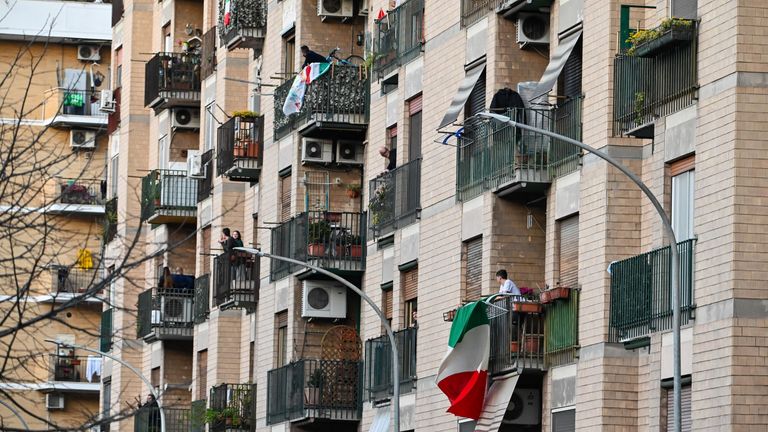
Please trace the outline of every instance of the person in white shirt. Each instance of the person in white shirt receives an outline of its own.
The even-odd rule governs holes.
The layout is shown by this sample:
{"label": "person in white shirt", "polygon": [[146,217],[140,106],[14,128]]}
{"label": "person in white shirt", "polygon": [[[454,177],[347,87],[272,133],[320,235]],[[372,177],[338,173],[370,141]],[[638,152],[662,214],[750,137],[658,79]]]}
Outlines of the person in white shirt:
{"label": "person in white shirt", "polygon": [[502,294],[509,294],[519,296],[521,296],[521,292],[514,282],[508,279],[508,274],[505,269],[501,269],[496,272],[496,281],[500,284],[499,293]]}

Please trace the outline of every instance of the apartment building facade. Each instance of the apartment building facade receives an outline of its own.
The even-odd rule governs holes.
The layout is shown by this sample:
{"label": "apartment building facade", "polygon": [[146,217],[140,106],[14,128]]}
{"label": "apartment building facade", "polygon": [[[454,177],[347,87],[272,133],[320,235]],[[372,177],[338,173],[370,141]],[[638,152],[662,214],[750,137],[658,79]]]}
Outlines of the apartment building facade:
{"label": "apartment building facade", "polygon": [[[186,1],[124,2],[113,17],[113,70],[122,70],[120,123],[110,142],[119,141],[118,176],[118,239],[139,231],[144,252],[158,255],[118,283],[116,305],[137,306],[135,317],[117,307],[112,317],[113,353],[137,365],[161,393],[168,424],[183,430],[390,430],[392,404],[391,351],[378,316],[360,297],[318,273],[298,265],[232,252],[222,230],[238,231],[243,244],[325,268],[359,286],[382,310],[396,334],[400,358],[400,430],[671,430],[672,360],[669,239],[651,205],[629,179],[606,163],[555,138],[477,115],[487,110],[583,142],[614,156],[642,178],[671,215],[681,257],[683,420],[685,430],[755,430],[766,425],[765,404],[766,296],[761,293],[764,213],[760,187],[766,180],[760,119],[766,103],[764,47],[756,40],[766,27],[756,18],[767,11],[757,2],[658,0],[621,3],[607,0],[459,1]],[[506,269],[527,299],[487,299],[491,331],[489,400],[478,422],[447,415],[448,401],[434,383],[458,305],[496,294],[498,269]],[[287,116],[283,109],[302,61],[303,44],[324,56],[339,46],[339,60],[307,86],[299,112]],[[107,362],[101,405],[117,412],[119,397],[148,392],[127,370]],[[151,414],[112,423],[111,430],[149,430]],[[169,287],[159,277],[163,267],[184,269]],[[126,245],[112,242],[108,249],[118,258]]]}

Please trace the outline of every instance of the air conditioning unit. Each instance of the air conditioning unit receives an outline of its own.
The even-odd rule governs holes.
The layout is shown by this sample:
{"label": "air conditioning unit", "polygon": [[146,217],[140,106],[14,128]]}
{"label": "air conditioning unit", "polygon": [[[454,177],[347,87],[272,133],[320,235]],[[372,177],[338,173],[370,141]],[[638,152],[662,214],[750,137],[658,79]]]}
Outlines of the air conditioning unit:
{"label": "air conditioning unit", "polygon": [[316,281],[308,280],[303,282],[302,295],[302,317],[307,318],[346,318],[347,300],[347,288],[343,285],[339,283],[331,281]]}
{"label": "air conditioning unit", "polygon": [[100,94],[99,105],[99,110],[103,112],[114,113],[116,106],[112,90],[101,90]]}
{"label": "air conditioning unit", "polygon": [[175,129],[200,129],[200,113],[198,109],[186,108],[179,108],[173,110],[171,114],[171,127]]}
{"label": "air conditioning unit", "polygon": [[46,408],[49,410],[59,410],[64,409],[64,397],[62,394],[54,393],[47,393],[46,396]]}
{"label": "air conditioning unit", "polygon": [[78,45],[77,50],[77,56],[79,60],[85,61],[96,62],[100,61],[100,49],[98,46],[90,45]]}
{"label": "air conditioning unit", "polygon": [[537,389],[515,388],[514,392],[510,400],[506,413],[502,422],[506,424],[525,425],[538,425],[541,421],[541,409],[540,391]]}
{"label": "air conditioning unit", "polygon": [[353,16],[353,0],[318,0],[318,16],[325,17],[340,17],[345,18]]}
{"label": "air conditioning unit", "polygon": [[359,4],[358,15],[361,16],[367,16],[369,12],[370,5],[370,1],[368,0],[360,0]]}
{"label": "air conditioning unit", "polygon": [[525,13],[519,13],[517,23],[517,42],[521,48],[529,44],[549,44],[549,14]]}
{"label": "air conditioning unit", "polygon": [[331,140],[308,138],[303,138],[302,143],[302,162],[309,162],[330,163],[333,159],[333,152],[332,150],[333,144]]}
{"label": "air conditioning unit", "polygon": [[161,305],[162,317],[164,322],[190,323],[193,319],[193,300],[191,297],[168,294],[163,294],[161,297]]}
{"label": "air conditioning unit", "polygon": [[346,164],[361,165],[364,163],[363,158],[363,148],[360,142],[341,140],[337,142],[336,162],[340,164]]}
{"label": "air conditioning unit", "polygon": [[95,149],[95,141],[96,135],[95,131],[73,129],[70,133],[70,146],[75,149]]}
{"label": "air conditioning unit", "polygon": [[202,153],[198,150],[188,150],[187,155],[187,173],[188,177],[195,178],[205,178],[206,174],[206,166],[202,162]]}

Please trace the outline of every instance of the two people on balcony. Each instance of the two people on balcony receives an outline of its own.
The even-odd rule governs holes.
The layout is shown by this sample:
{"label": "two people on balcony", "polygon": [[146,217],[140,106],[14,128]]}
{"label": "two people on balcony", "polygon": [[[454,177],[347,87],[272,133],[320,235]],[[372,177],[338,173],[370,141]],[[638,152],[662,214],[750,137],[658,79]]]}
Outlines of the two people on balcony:
{"label": "two people on balcony", "polygon": [[234,271],[232,275],[233,279],[243,279],[245,272],[245,255],[242,253],[234,250],[234,248],[244,246],[240,232],[236,230],[232,231],[226,227],[222,229],[222,233],[219,242],[221,244],[225,254],[228,254],[231,265],[234,269]]}
{"label": "two people on balcony", "polygon": [[184,275],[182,267],[176,267],[175,274],[172,274],[170,268],[166,266],[163,270],[163,274],[158,281],[158,286],[162,288],[169,289],[173,288],[190,291],[194,290],[194,276]]}
{"label": "two people on balcony", "polygon": [[329,63],[328,59],[320,54],[309,49],[308,45],[303,45],[300,47],[303,58],[304,56],[305,60],[301,67],[301,71],[307,66],[312,63]]}

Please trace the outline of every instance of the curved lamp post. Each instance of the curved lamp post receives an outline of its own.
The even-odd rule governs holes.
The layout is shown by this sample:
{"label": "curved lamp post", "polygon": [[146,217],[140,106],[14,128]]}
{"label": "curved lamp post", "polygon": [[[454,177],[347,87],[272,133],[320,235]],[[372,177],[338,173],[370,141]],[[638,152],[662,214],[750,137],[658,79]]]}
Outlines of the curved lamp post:
{"label": "curved lamp post", "polygon": [[671,283],[673,318],[673,345],[674,353],[673,357],[674,379],[674,431],[681,432],[681,382],[680,337],[680,294],[678,288],[679,256],[676,237],[669,219],[661,204],[647,186],[629,169],[607,154],[581,142],[571,138],[549,131],[514,121],[509,117],[487,112],[477,114],[479,116],[494,119],[500,122],[509,124],[514,127],[538,133],[576,146],[602,159],[619,170],[635,183],[648,198],[651,202],[661,219],[663,225],[670,239],[671,262]]}
{"label": "curved lamp post", "polygon": [[400,391],[399,386],[399,355],[393,332],[385,316],[380,309],[366,294],[353,284],[337,275],[320,267],[309,264],[305,262],[286,257],[269,254],[255,248],[241,247],[235,247],[234,249],[261,257],[267,258],[290,263],[310,269],[329,277],[341,283],[364,299],[372,308],[379,317],[390,341],[392,352],[392,362],[393,368],[392,372],[393,384],[393,419],[395,432],[400,432],[400,410],[399,395]]}
{"label": "curved lamp post", "polygon": [[25,421],[23,417],[19,415],[19,414],[11,405],[7,403],[2,400],[0,400],[0,405],[2,405],[6,407],[9,411],[17,417],[26,430],[30,430],[28,425]]}

